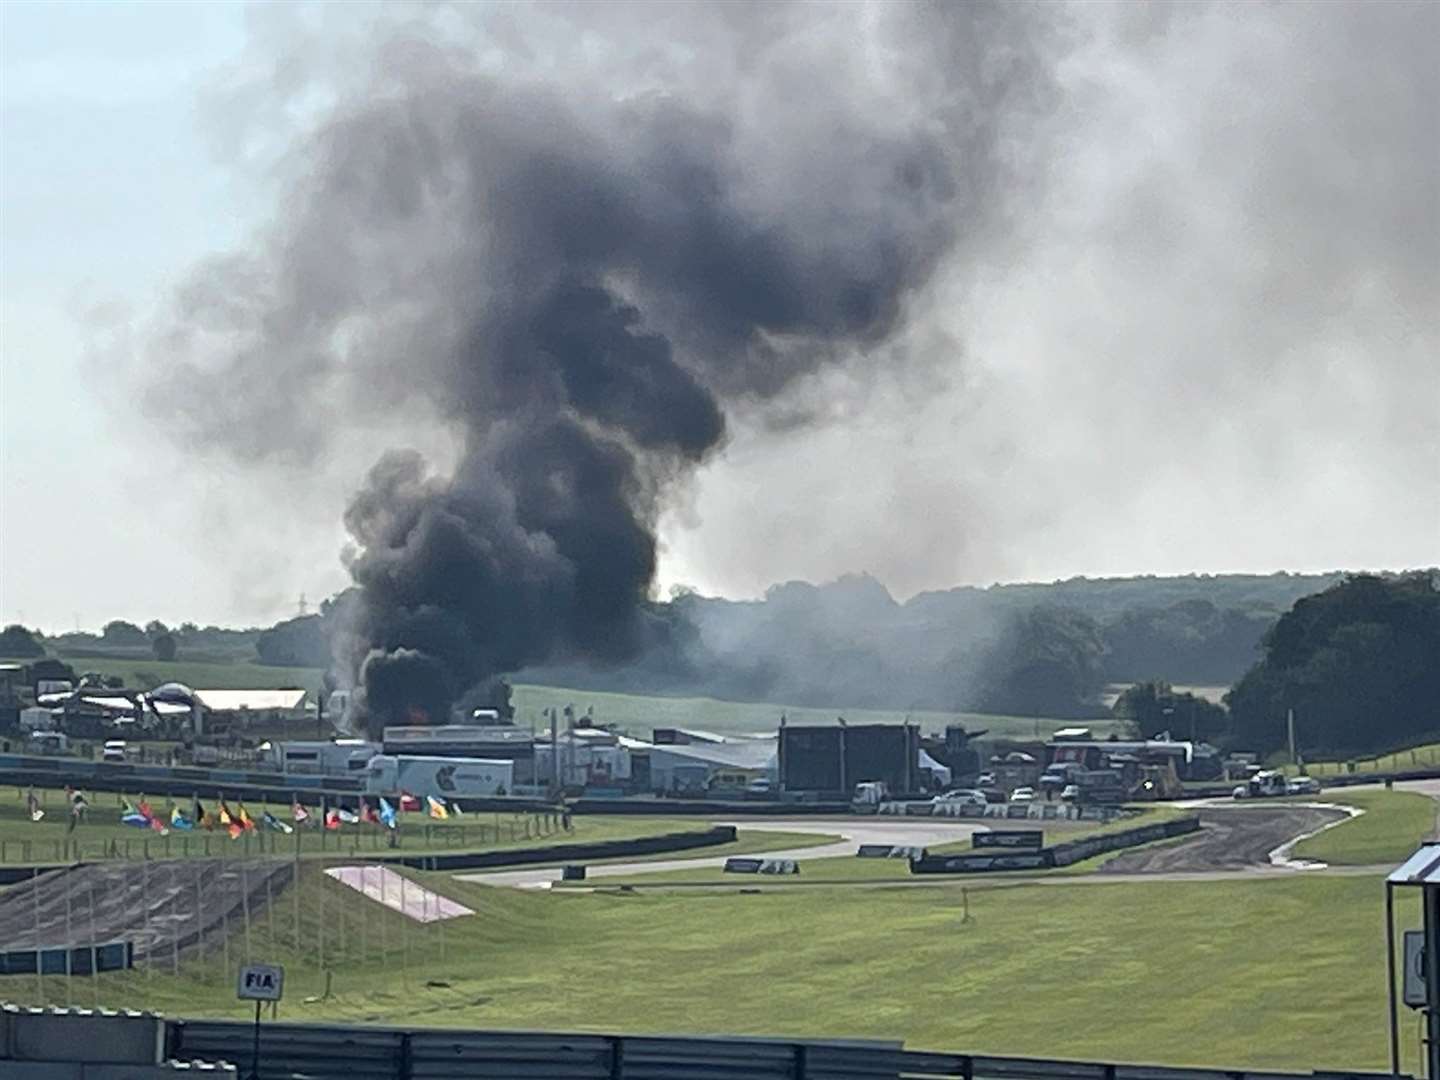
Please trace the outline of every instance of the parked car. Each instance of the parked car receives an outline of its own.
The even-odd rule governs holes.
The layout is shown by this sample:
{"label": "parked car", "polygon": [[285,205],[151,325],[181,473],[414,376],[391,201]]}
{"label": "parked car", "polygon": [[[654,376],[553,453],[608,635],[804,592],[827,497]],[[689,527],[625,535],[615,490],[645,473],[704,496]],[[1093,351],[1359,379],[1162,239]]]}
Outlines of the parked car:
{"label": "parked car", "polygon": [[983,792],[973,789],[958,789],[935,796],[930,800],[933,805],[944,805],[977,806],[982,808],[988,804],[988,800]]}
{"label": "parked car", "polygon": [[1066,785],[1061,792],[1060,798],[1065,801],[1077,801],[1080,795],[1080,787],[1076,784],[1072,783]]}
{"label": "parked car", "polygon": [[1307,795],[1318,794],[1321,790],[1319,782],[1313,778],[1306,776],[1301,776],[1289,780],[1286,785],[1286,794],[1291,795]]}
{"label": "parked car", "polygon": [[1027,786],[1016,788],[1010,795],[1010,802],[1014,803],[1019,802],[1029,802],[1034,800],[1036,796],[1033,788]]}
{"label": "parked car", "polygon": [[769,794],[772,790],[772,785],[770,779],[762,777],[752,779],[748,782],[746,790],[750,793],[755,794]]}
{"label": "parked car", "polygon": [[996,782],[995,774],[989,770],[980,774],[976,780],[976,786],[981,788],[994,786]]}

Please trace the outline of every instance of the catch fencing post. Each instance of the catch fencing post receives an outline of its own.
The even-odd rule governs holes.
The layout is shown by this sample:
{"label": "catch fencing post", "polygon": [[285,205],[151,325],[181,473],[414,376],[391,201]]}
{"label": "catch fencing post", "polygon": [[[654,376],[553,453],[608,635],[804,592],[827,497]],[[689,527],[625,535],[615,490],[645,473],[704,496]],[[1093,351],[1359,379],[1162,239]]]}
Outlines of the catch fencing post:
{"label": "catch fencing post", "polygon": [[34,929],[34,948],[37,1000],[36,1004],[43,1008],[46,1003],[45,999],[41,955],[41,930],[39,896],[39,868],[32,868],[30,882],[31,886]]}
{"label": "catch fencing post", "polygon": [[65,952],[66,1004],[67,1008],[73,1007],[73,958],[74,946],[72,932],[71,888],[65,887]]}
{"label": "catch fencing post", "polygon": [[624,1072],[624,1047],[623,1036],[614,1036],[609,1039],[610,1047],[610,1066],[609,1070],[610,1080],[623,1080]]}
{"label": "catch fencing post", "polygon": [[807,1048],[805,1044],[795,1044],[794,1048],[793,1069],[793,1080],[806,1080],[808,1075]]}
{"label": "catch fencing post", "polygon": [[98,953],[95,908],[96,899],[93,876],[89,883],[90,967],[93,1007],[98,1010],[100,1005],[98,978]]}
{"label": "catch fencing post", "polygon": [[147,981],[152,977],[154,961],[151,950],[149,897],[150,893],[148,878],[148,860],[142,862],[142,897],[141,902],[143,925],[143,938],[145,943],[146,953],[145,973]]}

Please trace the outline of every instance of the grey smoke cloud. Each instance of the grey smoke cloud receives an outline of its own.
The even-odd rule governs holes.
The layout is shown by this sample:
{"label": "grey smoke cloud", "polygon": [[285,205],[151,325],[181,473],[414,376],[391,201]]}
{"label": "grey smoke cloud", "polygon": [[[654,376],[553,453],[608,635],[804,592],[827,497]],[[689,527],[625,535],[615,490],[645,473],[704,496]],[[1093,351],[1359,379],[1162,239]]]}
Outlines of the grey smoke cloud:
{"label": "grey smoke cloud", "polygon": [[[351,502],[352,570],[376,602],[350,642],[346,662],[423,643],[447,660],[427,712],[463,684],[551,652],[618,656],[648,640],[643,604],[662,536],[666,577],[733,594],[868,568],[900,594],[967,581],[1131,572],[1431,564],[1440,523],[1440,236],[1436,4],[550,5],[351,9],[259,9],[257,57],[214,107],[234,159],[281,177],[274,224],[248,249],[195,269],[149,348],[148,405],[170,431],[249,470],[341,473],[364,443],[367,468],[385,447],[426,446],[429,460],[388,453]],[[593,552],[577,523],[599,512],[564,498],[578,475],[599,475],[612,523]],[[525,582],[513,591],[452,595],[430,556],[467,565],[465,580]],[[624,568],[580,581],[592,557]],[[489,634],[505,610],[514,632]]]}
{"label": "grey smoke cloud", "polygon": [[[880,393],[822,428],[792,435],[738,428],[723,464],[700,475],[689,514],[699,527],[667,518],[668,576],[732,595],[756,594],[778,579],[823,580],[867,568],[901,595],[957,583],[1123,573],[1420,566],[1434,562],[1440,523],[1440,291],[1440,9],[1432,4],[1082,4],[1071,8],[1037,197],[981,271],[947,265],[912,326],[948,330],[965,348],[950,391],[923,396]],[[764,527],[725,528],[752,505],[764,491]]]}
{"label": "grey smoke cloud", "polygon": [[[793,431],[826,368],[892,361],[909,311],[943,266],[968,265],[1008,230],[1039,110],[1050,101],[1056,18],[1037,8],[976,4],[945,6],[667,8],[657,27],[635,27],[640,53],[620,30],[660,9],[631,8],[605,31],[630,77],[611,87],[596,72],[514,71],[487,61],[496,49],[533,56],[522,30],[462,8],[433,8],[427,21],[381,19],[331,104],[322,105],[282,159],[289,181],[274,224],[249,251],[199,267],[180,291],[175,318],[153,341],[148,407],[195,444],[244,462],[294,464],[323,459],[331,436],[411,410],[456,434],[454,468],[437,472],[412,451],[385,451],[348,508],[349,568],[361,592],[342,658],[374,723],[442,717],[458,693],[494,674],[561,657],[617,662],[647,646],[658,520],[670,493],[725,443],[728,414],[758,416],[778,404]],[[592,8],[539,8],[538,20],[586,21]],[[670,78],[677,57],[724,79]]]}

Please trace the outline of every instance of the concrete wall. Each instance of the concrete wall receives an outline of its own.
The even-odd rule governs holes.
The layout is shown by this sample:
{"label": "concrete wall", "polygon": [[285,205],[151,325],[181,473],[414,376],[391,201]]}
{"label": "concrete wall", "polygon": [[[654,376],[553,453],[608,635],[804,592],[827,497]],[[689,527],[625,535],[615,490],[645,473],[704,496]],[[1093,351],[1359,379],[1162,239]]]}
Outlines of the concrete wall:
{"label": "concrete wall", "polygon": [[0,1080],[181,1080],[186,1077],[234,1079],[238,1072],[232,1064],[186,1063],[166,1061],[167,1035],[164,1018],[153,1014],[102,1010],[26,1009],[8,1005],[0,1009]]}

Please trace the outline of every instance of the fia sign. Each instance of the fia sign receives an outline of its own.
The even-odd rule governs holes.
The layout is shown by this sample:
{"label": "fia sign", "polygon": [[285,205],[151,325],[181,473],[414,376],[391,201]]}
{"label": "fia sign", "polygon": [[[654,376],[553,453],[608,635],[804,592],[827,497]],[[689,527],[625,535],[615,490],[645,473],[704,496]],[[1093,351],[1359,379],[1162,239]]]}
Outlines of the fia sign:
{"label": "fia sign", "polygon": [[242,1000],[265,1001],[278,1001],[282,998],[284,971],[280,965],[250,964],[242,967],[239,972],[237,991],[237,997]]}

